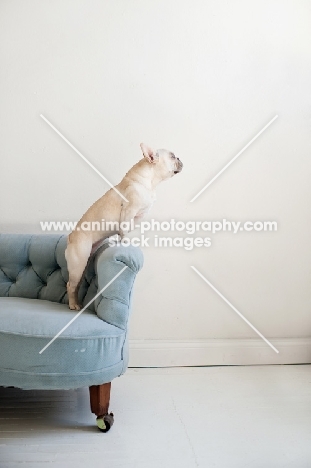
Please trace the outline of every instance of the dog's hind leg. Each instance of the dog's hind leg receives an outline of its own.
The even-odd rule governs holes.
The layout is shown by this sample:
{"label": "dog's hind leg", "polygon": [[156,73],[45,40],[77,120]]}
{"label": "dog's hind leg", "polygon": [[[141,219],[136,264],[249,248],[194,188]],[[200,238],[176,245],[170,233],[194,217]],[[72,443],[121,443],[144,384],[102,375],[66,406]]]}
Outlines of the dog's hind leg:
{"label": "dog's hind leg", "polygon": [[67,261],[67,265],[69,276],[69,280],[67,284],[67,288],[69,304],[69,308],[73,310],[80,310],[81,308],[78,302],[78,289],[81,279],[89,258],[92,248],[92,244],[91,240],[86,239],[82,242],[71,242],[69,236],[67,247],[65,252],[65,256]]}

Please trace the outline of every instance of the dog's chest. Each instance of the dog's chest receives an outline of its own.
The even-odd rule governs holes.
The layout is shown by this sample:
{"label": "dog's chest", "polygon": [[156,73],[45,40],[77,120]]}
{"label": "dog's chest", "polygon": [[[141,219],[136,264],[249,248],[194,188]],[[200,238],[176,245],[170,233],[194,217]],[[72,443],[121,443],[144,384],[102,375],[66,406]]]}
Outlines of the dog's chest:
{"label": "dog's chest", "polygon": [[150,210],[156,200],[156,194],[150,194],[150,198],[149,196],[147,201],[146,199],[144,204],[138,212],[136,216],[137,217],[141,218],[145,216]]}

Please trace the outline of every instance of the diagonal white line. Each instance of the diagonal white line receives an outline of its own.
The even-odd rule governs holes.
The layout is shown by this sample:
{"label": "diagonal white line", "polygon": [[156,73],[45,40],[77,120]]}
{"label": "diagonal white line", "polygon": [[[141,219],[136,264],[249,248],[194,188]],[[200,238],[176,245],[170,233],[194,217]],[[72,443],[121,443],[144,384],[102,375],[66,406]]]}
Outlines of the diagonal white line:
{"label": "diagonal white line", "polygon": [[44,348],[43,347],[39,353],[40,354],[42,354],[59,336],[75,321],[94,300],[106,289],[114,282],[117,277],[121,275],[126,268],[129,268],[126,266],[115,275],[99,292],[93,297],[91,301],[89,301],[87,305],[72,318],[57,334]]}
{"label": "diagonal white line", "polygon": [[46,117],[41,114],[40,115],[40,116],[57,134],[75,151],[92,169],[120,196],[124,201],[128,202],[128,201],[120,192],[116,187],[112,185],[106,177],[96,168],[94,166],[84,155],[82,155],[80,151],[61,133]]}
{"label": "diagonal white line", "polygon": [[264,131],[278,118],[278,115],[277,115],[265,125],[261,131],[257,133],[255,137],[253,137],[247,145],[243,147],[243,149],[239,151],[239,153],[230,160],[217,175],[212,178],[209,183],[202,188],[196,195],[196,196],[191,199],[190,203],[191,203],[197,199],[220,175],[240,156]]}
{"label": "diagonal white line", "polygon": [[209,281],[193,266],[190,267],[210,286],[227,304],[245,321],[262,339],[277,353],[279,353],[279,351],[261,334],[244,316],[226,299]]}

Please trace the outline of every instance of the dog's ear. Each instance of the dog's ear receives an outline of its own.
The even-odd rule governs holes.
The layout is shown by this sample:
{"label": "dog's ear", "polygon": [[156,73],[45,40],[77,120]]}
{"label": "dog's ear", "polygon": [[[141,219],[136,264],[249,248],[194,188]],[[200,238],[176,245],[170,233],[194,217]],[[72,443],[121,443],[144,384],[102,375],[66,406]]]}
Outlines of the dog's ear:
{"label": "dog's ear", "polygon": [[150,163],[156,163],[159,157],[157,153],[155,152],[149,147],[143,143],[141,143],[140,146],[144,156],[148,161]]}

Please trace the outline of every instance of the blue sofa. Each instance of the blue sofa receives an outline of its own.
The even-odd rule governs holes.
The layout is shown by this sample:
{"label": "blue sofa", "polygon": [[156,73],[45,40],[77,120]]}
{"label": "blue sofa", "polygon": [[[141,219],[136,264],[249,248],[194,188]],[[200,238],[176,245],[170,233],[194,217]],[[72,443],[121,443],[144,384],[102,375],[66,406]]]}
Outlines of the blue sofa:
{"label": "blue sofa", "polygon": [[[108,413],[111,381],[125,372],[128,364],[128,325],[133,287],[136,275],[143,265],[143,254],[139,248],[118,246],[110,247],[106,245],[98,250],[90,259],[82,279],[79,290],[79,299],[84,308],[126,265],[125,270],[66,328],[67,324],[77,315],[77,311],[69,311],[66,287],[68,273],[64,254],[67,240],[66,236],[54,235],[33,235],[1,234],[0,239],[0,386],[11,386],[23,389],[73,389],[86,386],[90,387],[91,411],[97,415],[97,425],[103,432],[107,432],[113,423],[113,415]],[[63,332],[45,349],[46,345],[64,328]]]}

